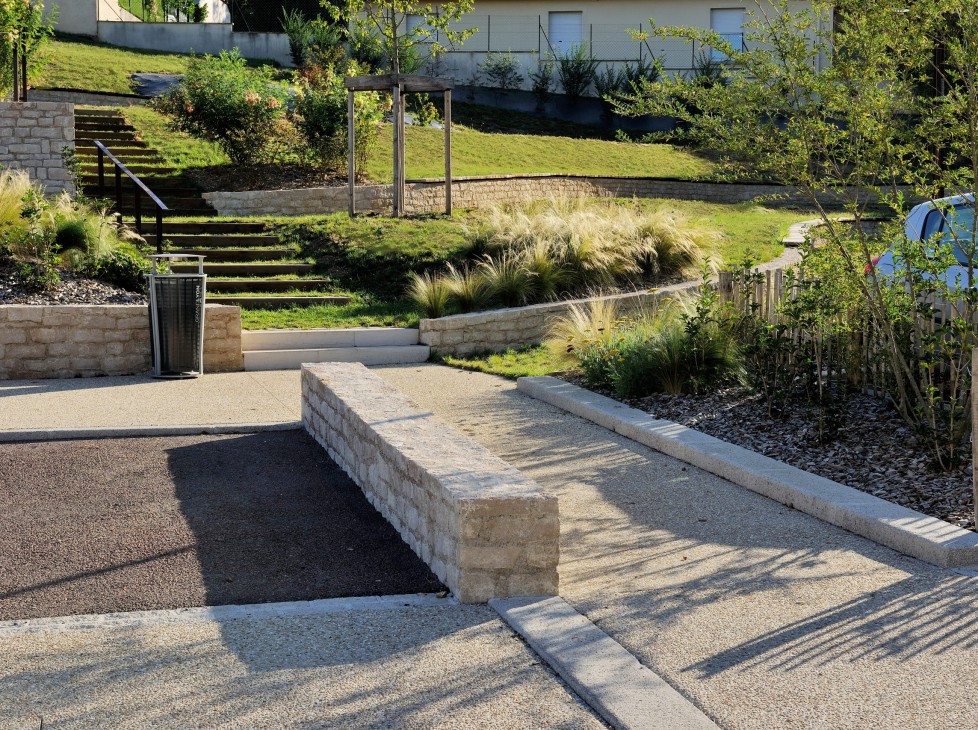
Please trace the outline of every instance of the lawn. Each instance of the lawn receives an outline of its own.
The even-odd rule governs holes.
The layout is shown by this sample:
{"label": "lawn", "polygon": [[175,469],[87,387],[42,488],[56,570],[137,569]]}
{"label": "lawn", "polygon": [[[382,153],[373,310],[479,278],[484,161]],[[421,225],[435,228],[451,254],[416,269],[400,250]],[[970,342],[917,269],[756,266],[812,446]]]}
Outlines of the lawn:
{"label": "lawn", "polygon": [[[545,173],[608,176],[649,176],[694,179],[706,177],[714,170],[710,163],[684,149],[664,144],[643,144],[542,135],[488,133],[459,127],[453,130],[452,166],[454,176],[474,176],[498,174]],[[432,128],[409,127],[406,132],[406,173],[409,178],[440,177],[444,175],[444,131]],[[389,183],[392,179],[390,154],[392,128],[385,124],[378,144],[371,154],[366,171],[370,179]]]}
{"label": "lawn", "polygon": [[100,92],[125,94],[132,93],[129,76],[134,73],[185,73],[190,56],[186,55],[112,47],[77,36],[58,36],[47,45],[44,52],[48,63],[31,83],[38,88],[74,88]]}
{"label": "lawn", "polygon": [[439,361],[447,365],[461,369],[498,375],[513,380],[522,377],[541,376],[568,369],[568,362],[557,357],[546,346],[531,346],[516,350],[510,349],[502,353],[488,354],[481,356],[457,357],[448,355],[440,357]]}
{"label": "lawn", "polygon": [[247,330],[272,329],[300,329],[366,327],[418,327],[419,314],[409,303],[402,301],[375,301],[355,294],[353,300],[349,305],[316,306],[273,309],[242,309],[242,327]]}
{"label": "lawn", "polygon": [[124,116],[135,128],[143,141],[160,152],[162,157],[179,172],[229,164],[227,156],[216,143],[198,139],[187,134],[169,128],[167,118],[150,108],[141,106],[133,106],[120,110]]}

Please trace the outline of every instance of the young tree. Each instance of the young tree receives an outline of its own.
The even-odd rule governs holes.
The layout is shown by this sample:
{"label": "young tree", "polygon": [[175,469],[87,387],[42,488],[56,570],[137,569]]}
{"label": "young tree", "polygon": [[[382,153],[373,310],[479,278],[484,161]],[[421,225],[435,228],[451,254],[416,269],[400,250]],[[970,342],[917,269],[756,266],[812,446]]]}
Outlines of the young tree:
{"label": "young tree", "polygon": [[0,97],[11,90],[13,79],[13,59],[15,45],[18,54],[22,59],[26,54],[28,71],[33,72],[42,65],[43,60],[39,52],[42,46],[53,33],[53,24],[57,17],[57,9],[52,7],[45,11],[43,0],[0,0]]}
{"label": "young tree", "polygon": [[[907,240],[899,223],[875,233],[862,220],[881,208],[901,222],[911,203],[974,191],[978,174],[978,4],[971,0],[943,0],[939,3],[907,0],[878,0],[869,7],[860,0],[813,0],[804,8],[792,0],[757,0],[747,22],[744,48],[734,47],[717,34],[700,29],[653,27],[652,35],[683,38],[727,56],[723,77],[713,84],[676,76],[647,83],[616,104],[618,113],[668,115],[678,120],[678,136],[721,153],[728,178],[766,178],[797,188],[824,221],[818,236],[839,263],[832,276],[843,277],[867,315],[867,332],[852,332],[879,342],[888,375],[887,389],[895,406],[945,467],[959,463],[970,426],[970,353],[976,326],[975,225],[954,231],[950,239],[923,243]],[[897,281],[886,281],[872,273],[873,258],[893,244],[904,267]],[[954,259],[964,259],[968,281],[949,282],[941,274]],[[933,329],[935,300],[956,302]],[[855,220],[852,225],[838,222],[840,208]]]}
{"label": "young tree", "polygon": [[[428,58],[434,58],[461,43],[475,32],[475,28],[461,30],[451,27],[472,9],[474,0],[452,0],[434,5],[416,0],[338,0],[336,4],[326,0],[322,0],[322,5],[330,17],[337,21],[349,24],[351,36],[376,43],[392,73],[414,72]],[[417,20],[413,28],[409,28],[409,18]]]}

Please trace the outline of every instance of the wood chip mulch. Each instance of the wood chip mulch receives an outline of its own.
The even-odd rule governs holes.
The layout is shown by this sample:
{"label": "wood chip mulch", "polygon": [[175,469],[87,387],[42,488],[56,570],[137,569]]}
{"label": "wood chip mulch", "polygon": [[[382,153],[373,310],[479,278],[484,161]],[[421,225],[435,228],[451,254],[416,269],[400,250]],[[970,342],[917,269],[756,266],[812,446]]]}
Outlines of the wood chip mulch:
{"label": "wood chip mulch", "polygon": [[932,456],[918,443],[912,433],[889,403],[865,394],[850,397],[838,436],[826,443],[819,443],[818,408],[804,404],[793,404],[780,416],[771,416],[761,397],[738,386],[700,395],[672,395],[660,394],[638,399],[626,399],[627,403],[656,417],[672,421],[787,463],[810,472],[975,532],[974,499],[972,481],[973,465],[970,459],[955,471],[940,473],[934,469]]}

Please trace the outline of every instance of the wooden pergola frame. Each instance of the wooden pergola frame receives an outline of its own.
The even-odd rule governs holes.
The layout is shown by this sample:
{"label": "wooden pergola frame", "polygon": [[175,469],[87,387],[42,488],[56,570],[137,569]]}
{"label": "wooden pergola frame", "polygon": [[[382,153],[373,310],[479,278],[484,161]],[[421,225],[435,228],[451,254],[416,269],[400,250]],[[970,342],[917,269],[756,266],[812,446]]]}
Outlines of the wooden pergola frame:
{"label": "wooden pergola frame", "polygon": [[349,185],[349,213],[351,217],[356,214],[355,111],[354,96],[357,91],[391,92],[393,100],[393,213],[397,218],[404,214],[405,188],[405,151],[404,144],[405,134],[404,95],[408,93],[444,93],[445,159],[445,213],[450,216],[452,211],[451,134],[451,95],[455,79],[399,74],[348,77],[344,79],[344,84],[348,91],[348,163]]}

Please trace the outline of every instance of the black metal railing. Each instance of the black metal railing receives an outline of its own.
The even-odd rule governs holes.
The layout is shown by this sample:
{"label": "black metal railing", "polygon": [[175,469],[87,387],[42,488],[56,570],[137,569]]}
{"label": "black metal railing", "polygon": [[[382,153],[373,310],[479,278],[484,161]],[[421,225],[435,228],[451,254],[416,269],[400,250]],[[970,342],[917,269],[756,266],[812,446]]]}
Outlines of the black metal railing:
{"label": "black metal railing", "polygon": [[137,232],[143,234],[142,217],[142,199],[144,194],[155,206],[155,229],[157,253],[163,253],[163,213],[171,210],[145,184],[110,152],[102,142],[96,140],[95,144],[98,151],[98,186],[100,194],[104,196],[105,190],[105,157],[114,165],[115,191],[115,199],[117,220],[121,225],[123,217],[123,190],[122,179],[123,175],[127,176],[132,182],[134,186],[134,210]]}

